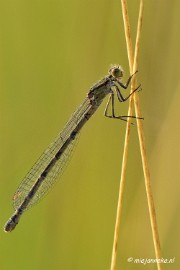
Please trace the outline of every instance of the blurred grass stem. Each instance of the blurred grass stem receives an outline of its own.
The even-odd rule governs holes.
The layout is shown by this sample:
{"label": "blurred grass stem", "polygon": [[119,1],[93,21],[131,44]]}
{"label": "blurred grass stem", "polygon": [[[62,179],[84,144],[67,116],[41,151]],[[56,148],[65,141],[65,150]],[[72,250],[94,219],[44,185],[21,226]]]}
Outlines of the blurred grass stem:
{"label": "blurred grass stem", "polygon": [[[148,205],[150,217],[153,239],[155,251],[156,258],[159,259],[161,258],[160,244],[157,225],[155,209],[153,199],[149,169],[146,151],[145,144],[145,140],[143,128],[142,120],[137,119],[137,124],[141,155],[142,159],[142,163],[145,181],[145,185],[146,189]],[[143,0],[140,0],[139,16],[138,21],[136,41],[135,50],[135,56],[133,56],[133,49],[131,36],[130,31],[130,26],[127,5],[127,0],[121,0],[124,25],[127,48],[130,71],[131,75],[137,70],[138,64],[138,58],[140,42],[140,38],[142,26],[143,8]],[[120,180],[119,195],[118,203],[117,208],[116,221],[114,234],[114,238],[112,254],[111,263],[111,270],[115,270],[116,266],[118,241],[119,237],[120,219],[122,210],[122,203],[124,190],[125,180],[125,175],[127,162],[128,152],[128,147],[130,135],[130,119],[128,119],[126,129],[123,158],[122,163],[122,167]],[[132,115],[133,101],[134,100],[135,111],[137,117],[141,117],[138,94],[136,92],[130,99],[129,104],[128,115]],[[133,77],[131,91],[136,88],[136,76]],[[162,270],[162,264],[157,264],[158,270]]]}

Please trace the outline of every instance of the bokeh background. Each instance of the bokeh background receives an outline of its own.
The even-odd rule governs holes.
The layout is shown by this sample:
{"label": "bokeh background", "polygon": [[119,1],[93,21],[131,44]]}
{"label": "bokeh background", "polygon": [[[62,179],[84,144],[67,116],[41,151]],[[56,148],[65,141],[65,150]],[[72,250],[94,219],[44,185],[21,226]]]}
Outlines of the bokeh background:
{"label": "bokeh background", "polygon": [[[124,122],[108,119],[103,116],[105,101],[95,115],[83,129],[76,149],[63,176],[46,198],[30,210],[25,213],[15,231],[6,235],[3,231],[4,224],[13,212],[11,201],[13,194],[27,172],[43,151],[63,127],[71,114],[84,99],[89,88],[106,74],[111,64],[120,63],[125,71],[125,81],[129,75],[128,63],[121,11],[121,0],[79,0],[75,1],[39,0],[24,1],[20,0],[0,0],[0,170],[0,269],[53,270],[92,270],[109,269],[110,265],[119,183],[125,126]],[[179,17],[180,1],[145,1],[143,29],[140,52],[138,80],[144,89],[139,93],[144,121],[147,149],[151,172],[152,184],[163,257],[168,259],[175,258],[174,264],[165,264],[163,269],[179,269],[180,265],[179,251],[180,235],[180,147],[179,143],[180,133],[180,77],[179,73],[180,23]],[[142,169],[138,141],[136,125],[131,130],[129,154],[118,255],[117,269],[157,269],[155,264],[142,265],[127,262],[127,258],[155,258]],[[129,1],[129,11],[133,41],[135,40],[139,1]],[[120,114],[126,114],[129,103],[116,105]]]}

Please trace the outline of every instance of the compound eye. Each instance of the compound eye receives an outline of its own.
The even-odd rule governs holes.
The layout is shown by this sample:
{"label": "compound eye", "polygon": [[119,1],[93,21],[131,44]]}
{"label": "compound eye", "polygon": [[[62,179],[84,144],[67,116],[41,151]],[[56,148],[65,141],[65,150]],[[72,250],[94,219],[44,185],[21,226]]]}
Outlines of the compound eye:
{"label": "compound eye", "polygon": [[109,70],[109,73],[114,77],[118,79],[122,78],[123,76],[123,71],[121,67],[120,66],[116,66],[112,68]]}

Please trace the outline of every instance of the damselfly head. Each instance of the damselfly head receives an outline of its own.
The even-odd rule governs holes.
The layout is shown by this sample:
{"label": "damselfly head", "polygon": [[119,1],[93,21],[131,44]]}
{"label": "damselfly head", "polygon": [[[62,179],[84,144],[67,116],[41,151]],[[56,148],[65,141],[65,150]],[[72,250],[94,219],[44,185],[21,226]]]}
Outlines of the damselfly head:
{"label": "damselfly head", "polygon": [[109,74],[116,78],[120,80],[123,76],[124,71],[123,70],[121,66],[117,65],[113,66],[113,67],[109,69]]}

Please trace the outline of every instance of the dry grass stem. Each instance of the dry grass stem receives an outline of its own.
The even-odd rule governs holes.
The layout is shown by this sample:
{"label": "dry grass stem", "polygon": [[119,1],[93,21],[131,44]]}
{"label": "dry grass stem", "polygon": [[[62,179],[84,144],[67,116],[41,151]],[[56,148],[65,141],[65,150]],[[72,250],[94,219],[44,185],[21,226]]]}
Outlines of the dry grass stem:
{"label": "dry grass stem", "polygon": [[[137,119],[137,124],[141,155],[146,189],[148,204],[154,244],[156,257],[157,259],[161,258],[160,245],[157,226],[155,210],[152,193],[151,183],[146,151],[145,147],[145,143],[143,127],[142,120]],[[117,254],[117,250],[119,235],[120,220],[122,209],[122,202],[124,190],[125,178],[126,167],[128,154],[128,147],[130,135],[130,119],[128,119],[126,130],[123,155],[121,175],[120,182],[119,195],[117,209],[115,229],[112,255],[111,264],[111,270],[115,270],[116,266]],[[129,61],[130,73],[133,74],[137,70],[138,64],[138,58],[140,41],[140,37],[142,26],[143,4],[143,0],[140,1],[140,5],[138,22],[137,31],[135,51],[135,58],[133,55],[133,49],[131,36],[130,31],[130,26],[126,0],[121,0],[123,17],[128,56]],[[135,108],[136,116],[139,117],[141,116],[138,95],[135,93],[130,99],[128,113],[128,115],[132,115],[133,99],[134,99]],[[134,77],[132,81],[132,91],[136,86],[136,78]],[[158,270],[162,270],[162,264],[157,264]]]}

